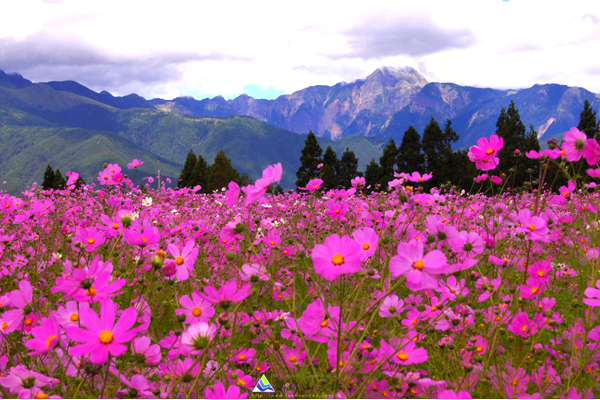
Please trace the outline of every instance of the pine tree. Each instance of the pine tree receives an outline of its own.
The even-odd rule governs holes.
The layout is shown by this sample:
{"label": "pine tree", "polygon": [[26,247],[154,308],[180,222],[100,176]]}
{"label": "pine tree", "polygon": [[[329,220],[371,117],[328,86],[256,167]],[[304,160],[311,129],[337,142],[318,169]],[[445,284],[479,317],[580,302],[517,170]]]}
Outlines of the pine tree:
{"label": "pine tree", "polygon": [[411,173],[414,171],[424,172],[424,164],[425,160],[422,152],[421,137],[415,128],[411,125],[404,134],[401,144],[398,150],[398,155],[396,161],[399,172]]}
{"label": "pine tree", "polygon": [[179,188],[188,187],[191,185],[191,178],[192,172],[197,162],[197,158],[191,149],[190,149],[187,155],[185,163],[180,175],[177,187]]}
{"label": "pine tree", "polygon": [[210,173],[207,180],[207,191],[212,192],[215,190],[221,190],[222,188],[226,188],[231,181],[238,181],[240,178],[239,174],[236,169],[232,167],[231,160],[227,158],[222,148],[216,155],[213,165],[211,166]]}
{"label": "pine tree", "polygon": [[305,145],[302,151],[302,154],[300,159],[301,165],[296,173],[297,179],[296,183],[297,187],[305,187],[310,180],[318,177],[320,172],[317,167],[322,161],[321,157],[322,153],[322,149],[319,145],[315,135],[312,131],[310,131],[305,141]]}
{"label": "pine tree", "polygon": [[379,162],[379,175],[378,182],[382,188],[387,188],[389,182],[393,180],[394,176],[395,166],[398,150],[394,141],[392,137],[384,149]]}
{"label": "pine tree", "polygon": [[373,158],[366,168],[365,172],[365,176],[366,186],[371,186],[371,190],[375,190],[380,176],[380,167],[376,160]]}
{"label": "pine tree", "polygon": [[42,185],[42,189],[47,190],[52,189],[53,187],[54,178],[55,174],[53,169],[48,164],[44,174],[44,177]]}
{"label": "pine tree", "polygon": [[584,102],[584,108],[580,114],[580,120],[577,129],[578,129],[586,134],[588,138],[594,138],[596,133],[598,132],[598,126],[596,116],[596,112],[592,108],[589,101],[586,99]]}
{"label": "pine tree", "polygon": [[432,116],[430,121],[424,130],[422,142],[422,147],[425,158],[427,171],[434,172],[434,176],[438,172],[441,162],[441,155],[439,151],[443,144],[442,143],[444,139],[444,133],[436,120]]}
{"label": "pine tree", "polygon": [[209,167],[203,157],[199,154],[197,158],[196,162],[192,170],[189,178],[189,182],[188,186],[193,187],[197,185],[201,185],[202,189],[206,188],[209,171]]}
{"label": "pine tree", "polygon": [[344,188],[351,188],[351,180],[356,177],[362,175],[362,173],[358,171],[358,160],[356,157],[354,152],[349,150],[347,147],[346,150],[342,155],[337,165],[336,172],[340,186]]}
{"label": "pine tree", "polygon": [[339,185],[338,178],[336,175],[336,168],[338,163],[337,156],[335,152],[330,145],[328,146],[323,156],[323,165],[320,172],[319,176],[323,181],[323,186],[328,189],[337,189]]}
{"label": "pine tree", "polygon": [[[502,171],[514,172],[510,187],[520,187],[529,177],[527,170],[530,168],[534,169],[539,165],[535,160],[531,160],[525,157],[525,153],[530,150],[539,149],[539,144],[537,141],[537,134],[531,125],[529,133],[527,133],[526,128],[520,118],[518,109],[516,109],[514,101],[511,101],[508,109],[502,108],[496,124],[496,134],[504,139],[504,148],[497,154],[501,161],[499,166]],[[519,149],[519,154],[515,154],[515,149]]]}
{"label": "pine tree", "polygon": [[66,181],[62,175],[59,169],[57,169],[54,175],[54,179],[52,184],[52,188],[55,189],[64,189],[64,185],[66,184]]}

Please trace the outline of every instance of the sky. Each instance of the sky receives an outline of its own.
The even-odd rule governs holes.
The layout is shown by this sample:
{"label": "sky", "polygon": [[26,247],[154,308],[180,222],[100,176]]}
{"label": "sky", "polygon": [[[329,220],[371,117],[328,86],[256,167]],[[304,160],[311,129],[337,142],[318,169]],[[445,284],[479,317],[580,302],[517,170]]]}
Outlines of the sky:
{"label": "sky", "polygon": [[244,1],[213,2],[178,0],[163,1],[111,0],[0,0],[0,69],[21,74],[32,81],[75,80],[97,91],[106,90],[116,95],[136,93],[146,98],[192,96],[198,99],[220,95],[229,99],[245,93],[256,98],[273,98],[314,85],[332,85],[364,78],[381,66],[413,66],[430,82],[452,82],[462,85],[503,89],[517,89],[545,83],[556,83],[582,87],[600,94],[600,1],[473,0],[407,1],[330,2]]}

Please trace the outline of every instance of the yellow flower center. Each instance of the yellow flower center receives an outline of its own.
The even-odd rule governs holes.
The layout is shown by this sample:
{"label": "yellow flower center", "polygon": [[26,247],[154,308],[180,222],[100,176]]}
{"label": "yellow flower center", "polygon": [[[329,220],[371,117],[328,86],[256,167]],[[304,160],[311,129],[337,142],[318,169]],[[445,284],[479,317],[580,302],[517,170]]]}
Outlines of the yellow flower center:
{"label": "yellow flower center", "polygon": [[515,379],[513,379],[511,383],[513,386],[517,386],[518,385],[518,381]]}
{"label": "yellow flower center", "polygon": [[482,346],[478,346],[476,349],[477,352],[481,353],[483,351],[483,347]]}
{"label": "yellow flower center", "polygon": [[243,354],[242,354],[238,356],[238,360],[242,361],[245,360],[246,356]]}
{"label": "yellow flower center", "polygon": [[362,246],[362,249],[366,251],[367,250],[371,247],[370,246],[368,243],[364,243]]}
{"label": "yellow flower center", "polygon": [[25,319],[24,323],[26,323],[24,324],[28,326],[30,325],[34,322],[33,321],[31,318],[26,318],[28,319]]}
{"label": "yellow flower center", "polygon": [[529,225],[528,229],[533,232],[534,231],[536,230],[536,226],[534,224],[530,224],[532,225]]}
{"label": "yellow flower center", "polygon": [[102,330],[99,336],[100,342],[104,344],[108,344],[112,342],[113,338],[113,336],[112,332],[106,330]]}
{"label": "yellow flower center", "polygon": [[96,291],[95,287],[91,286],[90,288],[86,290],[86,294],[90,296],[92,296],[96,295],[97,292]]}
{"label": "yellow flower center", "polygon": [[1,330],[6,330],[8,328],[9,324],[8,322],[2,322],[1,328],[3,329]]}
{"label": "yellow flower center", "polygon": [[54,339],[58,336],[55,335],[50,335],[47,340],[46,343],[46,347],[49,348],[52,341]]}
{"label": "yellow flower center", "polygon": [[421,270],[424,268],[424,264],[423,261],[419,260],[414,263],[413,264],[412,266],[414,269]]}
{"label": "yellow flower center", "polygon": [[560,154],[562,156],[566,155],[566,153],[563,149],[562,151],[561,149]]}
{"label": "yellow flower center", "polygon": [[405,353],[402,352],[398,353],[396,357],[400,360],[403,361],[409,360],[407,359],[409,358],[408,355]]}
{"label": "yellow flower center", "polygon": [[437,311],[437,307],[436,306],[432,306],[431,309],[431,311]]}
{"label": "yellow flower center", "polygon": [[114,228],[112,229],[118,229],[118,224],[117,223],[113,223],[112,227]]}
{"label": "yellow flower center", "polygon": [[202,314],[202,310],[200,308],[196,307],[195,306],[192,310],[192,312],[193,316],[197,317],[201,315]]}
{"label": "yellow flower center", "polygon": [[526,332],[526,331],[528,327],[528,325],[525,325],[521,328],[522,332]]}
{"label": "yellow flower center", "polygon": [[494,152],[495,151],[491,148],[489,148],[486,150],[486,154],[489,155],[493,154]]}
{"label": "yellow flower center", "polygon": [[178,265],[182,265],[184,263],[184,259],[180,256],[179,256],[175,259],[175,263]]}
{"label": "yellow flower center", "polygon": [[328,320],[324,320],[321,324],[321,327],[327,327],[328,325]]}
{"label": "yellow flower center", "polygon": [[70,315],[70,320],[73,322],[77,322],[79,319],[79,317],[77,313],[75,313]]}
{"label": "yellow flower center", "polygon": [[332,258],[332,263],[335,265],[340,265],[344,263],[344,258],[343,256],[339,254],[335,254]]}
{"label": "yellow flower center", "polygon": [[38,399],[46,399],[48,396],[43,392],[39,392],[37,393],[35,398]]}
{"label": "yellow flower center", "polygon": [[539,288],[537,287],[533,287],[531,290],[531,294],[536,294],[539,290]]}
{"label": "yellow flower center", "polygon": [[538,271],[537,275],[540,277],[544,277],[545,275],[545,271],[541,270],[539,271]]}
{"label": "yellow flower center", "polygon": [[292,355],[292,356],[289,357],[289,361],[291,362],[295,362],[297,359],[296,357]]}
{"label": "yellow flower center", "polygon": [[246,386],[247,383],[243,380],[240,378],[238,378],[237,381],[238,386]]}
{"label": "yellow flower center", "polygon": [[96,241],[92,238],[90,238],[86,241],[90,244],[94,244],[95,242]]}

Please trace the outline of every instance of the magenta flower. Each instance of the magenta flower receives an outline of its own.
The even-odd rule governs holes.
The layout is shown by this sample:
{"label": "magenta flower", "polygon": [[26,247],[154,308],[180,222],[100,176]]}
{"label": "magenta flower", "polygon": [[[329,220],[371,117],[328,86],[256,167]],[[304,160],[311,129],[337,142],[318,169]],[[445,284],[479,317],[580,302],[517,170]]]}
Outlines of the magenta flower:
{"label": "magenta flower", "polygon": [[33,338],[25,342],[25,347],[34,351],[27,355],[34,355],[41,354],[52,351],[59,341],[61,332],[61,328],[60,327],[54,318],[46,318],[41,320],[40,325],[32,328],[31,335],[32,333]]}
{"label": "magenta flower", "polygon": [[181,342],[183,350],[185,350],[187,354],[198,355],[206,348],[214,338],[216,334],[217,328],[214,324],[210,325],[204,322],[200,322],[191,325],[181,334]]}
{"label": "magenta flower", "polygon": [[427,181],[431,179],[433,173],[425,174],[423,176],[418,172],[416,171],[411,174],[412,175],[408,175],[407,174],[406,179],[412,182],[423,182]]}
{"label": "magenta flower", "polygon": [[356,177],[352,179],[351,180],[351,184],[353,188],[358,189],[363,189],[366,185],[366,181],[364,177]]}
{"label": "magenta flower", "polygon": [[307,190],[311,193],[312,193],[320,189],[323,183],[323,180],[319,179],[313,179],[309,181],[306,187],[306,191]]}
{"label": "magenta flower", "polygon": [[23,323],[26,315],[27,314],[31,313],[31,304],[33,300],[33,289],[29,281],[25,280],[19,281],[19,289],[12,291],[7,295],[12,307],[17,309],[6,311],[2,316],[2,326],[1,324],[2,333],[7,334],[16,330],[24,329]]}
{"label": "magenta flower", "polygon": [[[11,394],[18,394],[18,398],[35,398],[37,393],[45,393],[39,388],[51,386],[52,387],[60,382],[56,379],[47,377],[36,372],[28,370],[22,365],[18,365],[10,368],[9,375],[5,377],[0,377],[0,385],[8,389]],[[44,397],[36,397],[38,398],[44,398]]]}
{"label": "magenta flower", "polygon": [[544,280],[538,277],[531,277],[526,280],[526,284],[520,286],[520,297],[527,299],[537,297],[541,294],[544,288]]}
{"label": "magenta flower", "polygon": [[353,237],[360,246],[363,260],[373,255],[377,246],[379,238],[375,230],[368,227],[366,227],[361,229],[357,230],[353,233]]}
{"label": "magenta flower", "polygon": [[255,282],[260,280],[263,281],[268,281],[270,278],[264,267],[259,264],[254,263],[250,264],[244,264],[242,267],[242,271],[240,271],[240,276],[242,280]]}
{"label": "magenta flower", "polygon": [[101,364],[107,361],[109,352],[112,356],[119,356],[127,351],[127,347],[123,344],[133,339],[137,333],[137,328],[131,329],[136,322],[137,318],[137,312],[134,307],[130,307],[123,311],[119,319],[115,325],[116,309],[116,305],[110,300],[104,300],[100,306],[100,317],[90,308],[82,309],[80,313],[80,324],[88,329],[86,330],[76,326],[70,326],[65,329],[67,335],[71,340],[84,343],[70,348],[70,354],[76,356],[90,355],[90,362]]}
{"label": "magenta flower", "polygon": [[161,355],[160,346],[157,344],[151,344],[151,339],[147,337],[143,336],[138,338],[133,339],[131,346],[131,350],[134,355],[138,355],[143,358],[143,362],[147,365],[158,365],[161,359]]}
{"label": "magenta flower", "polygon": [[331,281],[337,279],[340,275],[358,272],[361,268],[361,261],[363,257],[360,245],[350,237],[345,235],[341,238],[335,234],[327,237],[324,243],[315,246],[311,255],[315,272],[320,275],[325,279]]}
{"label": "magenta flower", "polygon": [[178,316],[182,314],[186,316],[184,323],[189,324],[200,322],[208,322],[215,313],[214,307],[209,303],[204,300],[199,292],[194,291],[191,298],[187,295],[182,296],[178,302],[185,308],[183,309],[176,309],[175,311]]}
{"label": "magenta flower", "polygon": [[446,256],[440,250],[434,250],[423,257],[423,244],[421,240],[409,243],[402,243],[398,245],[397,251],[398,255],[392,257],[390,261],[390,270],[392,278],[397,278],[403,274],[407,279],[406,286],[413,291],[429,288],[435,288],[439,285],[434,275],[446,273],[448,268]]}
{"label": "magenta flower", "polygon": [[83,248],[86,252],[90,252],[94,251],[98,247],[105,243],[105,236],[103,231],[101,231],[94,227],[89,227],[78,230],[73,239],[73,245]]}
{"label": "magenta flower", "polygon": [[266,188],[271,185],[280,181],[282,177],[282,167],[281,163],[268,166],[264,171],[263,169],[262,178],[257,180],[255,183],[256,187]]}
{"label": "magenta flower", "polygon": [[584,155],[589,165],[593,165],[597,164],[600,159],[600,146],[595,139],[587,139],[584,149]]}
{"label": "magenta flower", "polygon": [[521,209],[518,214],[520,223],[521,226],[516,229],[517,233],[518,232],[526,233],[526,237],[530,240],[537,241],[548,242],[549,240],[546,235],[548,234],[549,230],[546,221],[542,218],[538,216],[532,216],[531,210],[527,209]]}
{"label": "magenta flower", "polygon": [[597,288],[600,288],[600,281],[599,279],[596,283],[596,287],[589,287],[585,290],[584,295],[587,297],[583,299],[583,303],[589,306],[596,307],[596,306],[600,306],[600,290]]}
{"label": "magenta flower", "polygon": [[333,222],[337,220],[342,222],[346,222],[348,220],[344,217],[348,209],[348,204],[342,201],[330,201],[326,204],[328,205],[327,211],[326,209],[325,214],[331,217]]}
{"label": "magenta flower", "polygon": [[225,204],[230,207],[234,206],[238,202],[239,196],[241,191],[239,186],[236,182],[232,181],[228,184],[228,189],[225,193],[226,199]]}
{"label": "magenta flower", "polygon": [[446,389],[439,392],[437,398],[440,399],[472,399],[472,398],[469,392],[465,391],[461,391],[455,392],[456,391]]}
{"label": "magenta flower", "polygon": [[526,312],[521,312],[516,316],[508,326],[507,329],[514,334],[518,336],[524,337],[528,337],[534,335],[538,330],[538,326],[534,321],[530,320]]}
{"label": "magenta flower", "polygon": [[503,147],[504,142],[502,137],[498,137],[497,135],[492,135],[489,139],[484,137],[479,139],[476,146],[471,146],[468,156],[471,161],[476,163],[476,167],[481,170],[484,171],[492,170],[498,166],[499,162],[498,153]]}
{"label": "magenta flower", "polygon": [[217,304],[226,309],[231,303],[238,303],[249,297],[252,293],[250,284],[246,284],[239,288],[238,288],[236,279],[229,281],[218,290],[212,286],[205,286],[204,289],[205,294],[199,292],[199,296],[211,304]]}
{"label": "magenta flower", "polygon": [[136,245],[142,247],[150,246],[158,243],[160,239],[160,234],[157,228],[153,226],[151,222],[145,220],[141,223],[136,220],[134,224],[131,228],[126,229],[123,234],[124,239],[131,245]]}
{"label": "magenta flower", "polygon": [[379,315],[384,318],[391,318],[399,316],[404,309],[404,304],[403,300],[399,299],[397,295],[393,294],[395,295],[390,295],[386,297],[384,301],[381,305],[379,311]]}
{"label": "magenta flower", "polygon": [[[587,138],[586,134],[573,127],[567,132],[565,134],[563,138],[564,140],[562,147],[566,154],[567,160],[571,162],[580,160],[584,156],[585,152]],[[593,151],[594,150],[590,150],[590,156]],[[591,157],[595,159],[595,156]]]}
{"label": "magenta flower", "polygon": [[409,338],[400,339],[400,338],[393,337],[389,339],[389,344],[384,340],[381,341],[381,350],[386,356],[386,358],[391,356],[390,360],[394,363],[405,366],[415,364],[426,362],[428,359],[427,351],[423,348],[417,348],[415,342]]}
{"label": "magenta flower", "polygon": [[217,382],[214,386],[213,389],[207,388],[204,395],[204,398],[209,399],[244,399],[248,397],[248,393],[240,394],[240,388],[234,385],[230,386],[226,389],[221,382]]}
{"label": "magenta flower", "polygon": [[[178,281],[184,281],[188,279],[190,274],[194,269],[194,265],[197,259],[199,250],[195,245],[195,241],[191,240],[186,243],[184,248],[180,251],[180,246],[173,244],[169,244],[167,248],[169,252],[175,259],[165,259],[165,265],[175,267],[177,272],[176,276]],[[174,279],[174,276],[170,277]]]}
{"label": "magenta flower", "polygon": [[134,169],[144,164],[144,162],[137,159],[133,159],[130,163],[127,164],[128,169]]}

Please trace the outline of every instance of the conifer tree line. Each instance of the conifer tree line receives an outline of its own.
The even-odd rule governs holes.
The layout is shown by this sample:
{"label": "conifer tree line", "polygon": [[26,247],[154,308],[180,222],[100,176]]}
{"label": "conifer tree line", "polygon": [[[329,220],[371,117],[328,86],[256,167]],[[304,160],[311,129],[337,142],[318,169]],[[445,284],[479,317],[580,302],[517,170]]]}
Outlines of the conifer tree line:
{"label": "conifer tree line", "polygon": [[[44,175],[42,185],[42,189],[46,190],[55,189],[65,189],[65,187],[67,180],[62,174],[58,168],[54,172],[54,169],[49,165],[47,165]],[[80,176],[75,183],[75,185],[77,188],[86,183]]]}
{"label": "conifer tree line", "polygon": [[[364,174],[367,186],[374,190],[387,190],[389,182],[394,179],[394,172],[433,172],[433,178],[423,184],[424,188],[453,186],[463,189],[471,189],[473,182],[473,178],[481,173],[468,158],[468,148],[453,150],[451,146],[458,141],[459,136],[452,126],[451,120],[447,119],[443,127],[432,117],[421,135],[412,125],[406,130],[399,147],[392,137],[387,143],[379,160],[373,159],[367,164]],[[495,134],[504,139],[504,147],[499,154],[503,179],[509,179],[508,187],[519,188],[533,180],[539,173],[539,161],[526,158],[525,153],[531,150],[539,151],[540,147],[536,130],[532,124],[526,129],[513,100],[507,108],[502,107],[497,121]],[[323,154],[315,135],[311,131],[308,136],[300,159],[301,165],[296,174],[298,187],[305,187],[309,180],[319,178],[323,180],[323,187],[330,189],[342,187],[350,188],[350,180],[357,176],[363,176],[358,169],[358,161],[353,152],[347,149],[339,161],[330,145]],[[600,137],[596,115],[587,99],[585,101],[578,128],[590,138]],[[564,179],[560,176],[556,183],[561,183]]]}
{"label": "conifer tree line", "polygon": [[209,165],[200,154],[197,155],[190,149],[187,155],[185,163],[180,175],[177,187],[179,188],[201,186],[200,193],[209,193],[226,188],[231,181],[235,181],[240,186],[251,183],[249,176],[245,173],[241,174],[233,167],[230,160],[222,149],[216,154],[213,164]]}

